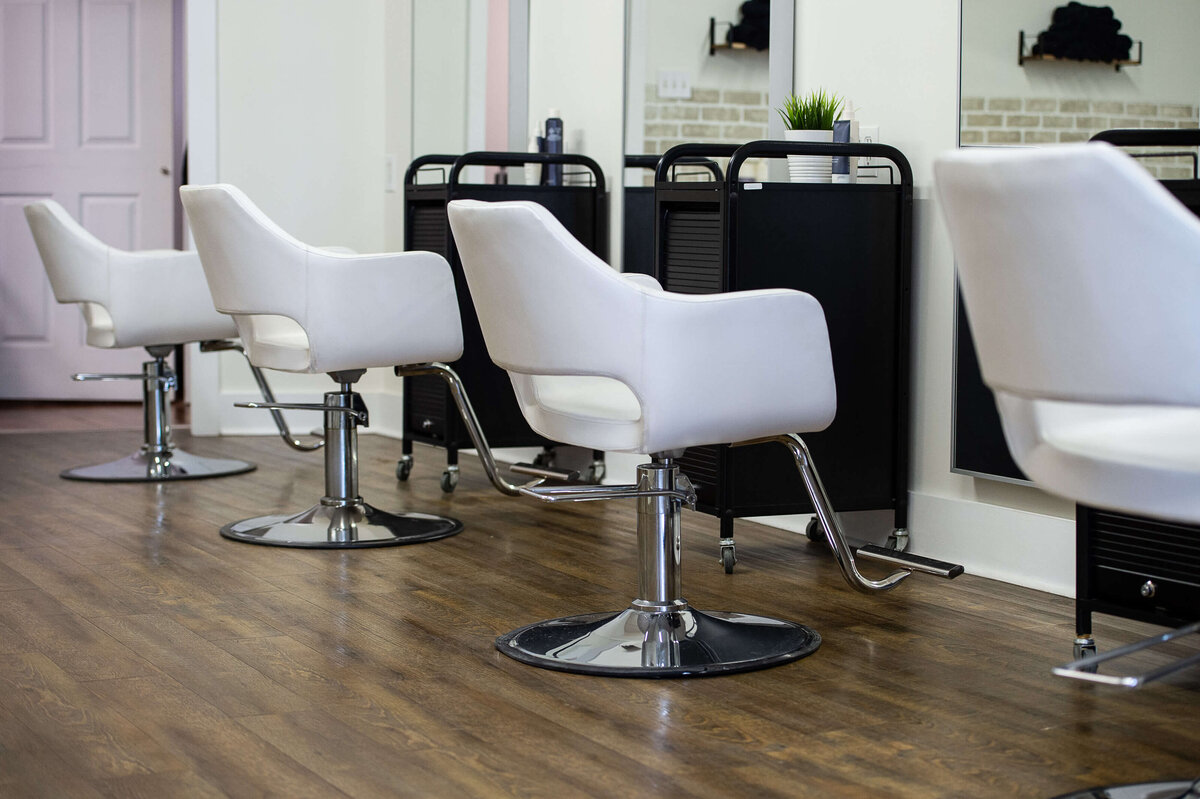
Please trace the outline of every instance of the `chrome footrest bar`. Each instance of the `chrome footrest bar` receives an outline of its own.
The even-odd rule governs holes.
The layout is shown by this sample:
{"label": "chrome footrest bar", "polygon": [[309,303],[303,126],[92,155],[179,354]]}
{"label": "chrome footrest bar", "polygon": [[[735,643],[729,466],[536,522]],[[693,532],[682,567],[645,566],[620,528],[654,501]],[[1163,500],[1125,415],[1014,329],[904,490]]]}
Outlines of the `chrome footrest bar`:
{"label": "chrome footrest bar", "polygon": [[526,463],[516,463],[509,467],[511,472],[528,476],[537,477],[547,480],[553,480],[570,483],[579,481],[580,473],[574,470],[557,469],[550,467],[544,467]]}
{"label": "chrome footrest bar", "polygon": [[696,501],[696,494],[684,477],[680,476],[676,481],[682,490],[641,490],[634,484],[599,486],[590,485],[546,487],[548,486],[522,487],[520,493],[547,502],[576,501],[595,501],[613,499],[624,499],[662,497],[674,499],[693,508]]}
{"label": "chrome footrest bar", "polygon": [[99,373],[77,373],[72,375],[72,380],[77,382],[90,381],[105,381],[134,380],[165,384],[169,389],[175,385],[175,374],[171,373],[162,376],[139,373],[124,374],[120,373],[105,374]]}
{"label": "chrome footrest bar", "polygon": [[364,411],[355,409],[315,403],[276,403],[254,402],[244,402],[242,403],[234,403],[234,407],[257,409],[266,409],[274,411],[281,410],[304,410],[340,413],[354,418],[361,424],[366,426],[368,419],[368,414]]}
{"label": "chrome footrest bar", "polygon": [[962,574],[964,570],[961,565],[916,555],[903,551],[884,548],[876,545],[867,545],[859,548],[856,553],[858,558],[882,562],[894,566],[899,566],[913,571],[949,579],[956,577]]}
{"label": "chrome footrest bar", "polygon": [[742,446],[770,442],[781,443],[791,451],[825,536],[846,581],[854,588],[865,593],[889,590],[912,574],[913,568],[906,564],[903,570],[897,571],[879,580],[872,580],[862,575],[858,570],[853,551],[847,541],[813,462],[807,446],[798,435],[788,434],[736,443],[732,446]]}
{"label": "chrome footrest bar", "polygon": [[[236,351],[244,356],[264,400],[269,404],[275,403],[276,399],[262,370],[252,364],[240,342],[229,340],[212,340],[199,343],[200,352]],[[272,408],[271,414],[280,436],[289,447],[299,451],[316,451],[325,445],[321,432],[310,433],[318,439],[309,445],[293,436],[281,412]]]}
{"label": "chrome footrest bar", "polygon": [[1180,658],[1163,666],[1135,675],[1103,675],[1094,670],[1098,664],[1123,657],[1131,654],[1187,635],[1200,633],[1200,622],[1195,622],[1101,654],[1089,655],[1062,666],[1053,668],[1053,673],[1060,676],[1097,683],[1135,688],[1190,666],[1200,664],[1200,653]]}

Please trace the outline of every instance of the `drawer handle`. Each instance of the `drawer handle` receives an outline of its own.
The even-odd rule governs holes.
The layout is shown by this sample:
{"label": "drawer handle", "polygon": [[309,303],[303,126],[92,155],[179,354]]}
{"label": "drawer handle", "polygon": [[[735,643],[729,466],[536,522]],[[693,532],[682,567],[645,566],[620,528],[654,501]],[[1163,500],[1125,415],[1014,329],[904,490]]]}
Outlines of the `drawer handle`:
{"label": "drawer handle", "polygon": [[1143,598],[1151,598],[1155,596],[1157,587],[1155,583],[1151,580],[1147,580],[1140,588],[1140,593]]}

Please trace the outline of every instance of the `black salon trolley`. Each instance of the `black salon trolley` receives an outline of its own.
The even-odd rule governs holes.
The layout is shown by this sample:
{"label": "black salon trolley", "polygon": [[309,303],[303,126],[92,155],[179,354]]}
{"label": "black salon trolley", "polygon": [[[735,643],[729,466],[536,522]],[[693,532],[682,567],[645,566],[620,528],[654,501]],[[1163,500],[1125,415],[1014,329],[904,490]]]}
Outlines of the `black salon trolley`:
{"label": "black salon trolley", "polygon": [[[741,145],[684,144],[667,151],[655,172],[655,275],[667,290],[686,293],[709,293],[770,288],[795,288],[812,294],[824,308],[830,335],[837,394],[837,418],[825,431],[804,435],[836,511],[892,510],[895,526],[888,545],[900,551],[907,547],[908,424],[913,175],[905,157],[893,147],[875,144],[823,144],[757,141]],[[725,445],[690,448],[680,459],[681,468],[697,486],[698,509],[720,518],[722,559],[728,572],[736,561],[733,530],[734,518],[814,512],[789,452],[782,447],[767,444],[735,448]],[[870,157],[887,161],[888,183],[810,184],[741,181],[740,172],[746,160],[804,154]],[[667,179],[675,160],[687,157],[729,157],[725,180],[685,184]],[[738,380],[737,364],[712,364],[712,368],[726,370],[729,380]],[[809,538],[820,540],[820,531],[810,523]]]}
{"label": "black salon trolley", "polygon": [[[463,326],[464,348],[462,357],[450,365],[458,373],[473,404],[482,429],[492,447],[543,446],[538,465],[552,465],[554,443],[533,432],[521,414],[507,373],[493,364],[489,358],[448,221],[447,203],[460,198],[487,201],[530,200],[545,206],[587,248],[606,260],[608,235],[607,202],[603,173],[594,160],[581,155],[492,152],[474,152],[461,155],[428,155],[415,159],[408,168],[404,177],[405,249],[436,252],[446,258],[452,268]],[[397,478],[407,480],[412,466],[413,442],[422,442],[447,449],[447,465],[441,480],[442,490],[452,492],[457,482],[458,449],[474,447],[444,381],[436,375],[404,377],[402,457],[397,466]],[[466,167],[518,167],[528,164],[561,164],[570,185],[528,185],[462,182]],[[584,479],[598,481],[603,475],[603,453],[596,453]],[[418,176],[435,178],[427,183],[418,183]],[[587,185],[573,185],[580,176]]]}
{"label": "black salon trolley", "polygon": [[[1102,613],[1173,627],[1200,620],[1200,526],[1167,522],[1079,506],[1076,510],[1076,657],[1095,651],[1091,614]],[[1165,148],[1144,153],[1140,156],[1187,155],[1192,159],[1192,178],[1161,181],[1185,206],[1200,216],[1200,181],[1195,150],[1170,153],[1170,149],[1200,147],[1200,131],[1192,129],[1154,130],[1106,130],[1092,138],[1121,146]]]}

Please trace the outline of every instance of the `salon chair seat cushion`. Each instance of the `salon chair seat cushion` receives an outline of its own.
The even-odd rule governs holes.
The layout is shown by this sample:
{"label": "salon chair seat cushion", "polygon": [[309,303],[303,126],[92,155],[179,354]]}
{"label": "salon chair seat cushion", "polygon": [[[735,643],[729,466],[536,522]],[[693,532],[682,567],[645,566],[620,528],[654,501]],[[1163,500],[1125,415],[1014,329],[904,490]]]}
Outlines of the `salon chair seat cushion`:
{"label": "salon chair seat cushion", "polygon": [[1200,408],[1162,406],[1098,405],[1025,399],[997,391],[997,403],[1015,459],[1035,483],[1057,485],[1057,490],[1089,505],[1140,514],[1149,506],[1158,517],[1187,521],[1200,518]]}
{"label": "salon chair seat cushion", "polygon": [[637,398],[629,388],[615,379],[592,376],[527,376],[513,375],[513,385],[523,412],[533,427],[552,440],[585,440],[591,448],[616,451],[636,449],[641,439],[641,407]]}

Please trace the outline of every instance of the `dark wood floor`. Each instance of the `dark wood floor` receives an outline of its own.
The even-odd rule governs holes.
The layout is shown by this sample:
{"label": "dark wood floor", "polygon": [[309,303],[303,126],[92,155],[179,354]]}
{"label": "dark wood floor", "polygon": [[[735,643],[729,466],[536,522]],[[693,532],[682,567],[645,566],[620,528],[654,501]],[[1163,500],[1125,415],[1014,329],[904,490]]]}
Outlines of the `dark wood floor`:
{"label": "dark wood floor", "polygon": [[[500,496],[486,487],[476,461],[464,458],[462,483],[449,499],[438,488],[442,453],[419,448],[411,482],[399,485],[392,476],[400,442],[364,436],[360,461],[364,496],[385,509],[414,509],[456,515],[467,525],[458,537],[411,547],[341,552],[276,549],[225,541],[216,528],[236,518],[309,506],[321,492],[321,457],[287,451],[276,438],[179,439],[194,453],[254,459],[259,471],[239,477],[158,486],[67,482],[56,477],[61,468],[123,456],[136,447],[136,432],[7,433],[0,440],[0,795],[70,797],[307,796],[1047,797],[1088,785],[1200,775],[1200,673],[1183,674],[1137,692],[1091,687],[1051,677],[1049,668],[1070,654],[1071,602],[967,575],[952,583],[916,577],[886,596],[862,596],[845,587],[832,560],[800,535],[739,523],[740,565],[732,576],[718,567],[715,519],[688,513],[685,521],[687,596],[697,607],[771,614],[806,622],[821,631],[825,643],[811,658],[770,670],[724,677],[669,681],[605,679],[546,672],[507,659],[493,650],[493,636],[541,617],[624,607],[634,587],[633,510],[629,502],[548,506]],[[1110,619],[1096,627],[1103,646],[1123,642],[1150,628]]]}

